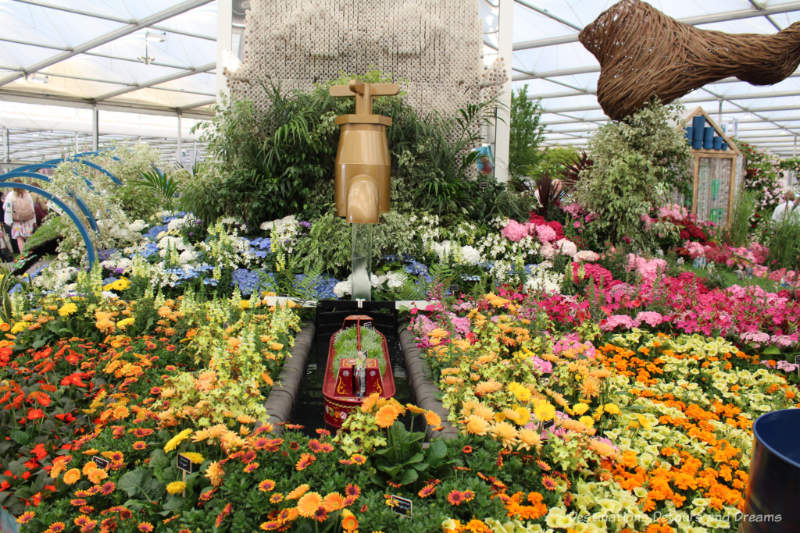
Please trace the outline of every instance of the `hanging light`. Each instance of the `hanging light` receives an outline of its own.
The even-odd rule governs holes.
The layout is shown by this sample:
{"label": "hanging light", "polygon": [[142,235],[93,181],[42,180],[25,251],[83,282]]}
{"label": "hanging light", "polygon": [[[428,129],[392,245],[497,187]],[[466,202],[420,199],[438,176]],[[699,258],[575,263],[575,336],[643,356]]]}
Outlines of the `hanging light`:
{"label": "hanging light", "polygon": [[149,48],[151,42],[155,42],[162,43],[166,41],[167,35],[165,31],[157,32],[149,30],[145,32],[145,55],[137,58],[140,61],[146,64],[150,64],[156,60],[156,58],[150,55]]}

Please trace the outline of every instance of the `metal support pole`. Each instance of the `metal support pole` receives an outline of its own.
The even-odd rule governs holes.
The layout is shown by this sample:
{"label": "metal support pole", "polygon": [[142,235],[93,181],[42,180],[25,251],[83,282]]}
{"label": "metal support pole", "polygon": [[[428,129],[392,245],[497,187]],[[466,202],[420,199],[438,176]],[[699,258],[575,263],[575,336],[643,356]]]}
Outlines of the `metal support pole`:
{"label": "metal support pole", "polygon": [[217,103],[220,103],[220,99],[222,95],[228,96],[229,93],[225,77],[223,73],[226,56],[232,53],[232,0],[217,0],[217,43],[216,66],[216,87]]}
{"label": "metal support pole", "polygon": [[10,136],[8,128],[4,127],[3,130],[4,145],[5,153],[4,160],[7,164],[11,162],[10,153]]}
{"label": "metal support pole", "polygon": [[509,162],[511,93],[512,65],[512,39],[514,0],[499,0],[498,32],[498,57],[503,61],[506,74],[506,81],[503,86],[500,98],[500,105],[497,115],[495,141],[496,139],[495,154],[495,177],[500,182],[505,182],[509,180],[508,167]]}
{"label": "metal support pole", "polygon": [[177,113],[177,132],[176,155],[176,160],[178,165],[182,165],[182,153],[181,155],[182,147],[182,114],[180,110]]}
{"label": "metal support pole", "polygon": [[93,151],[97,151],[99,148],[99,111],[97,105],[94,105],[92,115],[92,135]]}
{"label": "metal support pole", "polygon": [[722,124],[722,115],[723,101],[721,98],[718,103],[718,124]]}

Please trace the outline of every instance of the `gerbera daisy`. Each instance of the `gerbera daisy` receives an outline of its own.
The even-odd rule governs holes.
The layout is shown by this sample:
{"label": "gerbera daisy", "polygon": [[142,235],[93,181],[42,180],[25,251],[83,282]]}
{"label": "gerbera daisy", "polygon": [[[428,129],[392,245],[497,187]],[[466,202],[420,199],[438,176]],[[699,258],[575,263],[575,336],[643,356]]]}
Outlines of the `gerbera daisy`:
{"label": "gerbera daisy", "polygon": [[313,518],[319,522],[323,522],[327,519],[328,515],[328,511],[323,507],[319,507],[315,512]]}
{"label": "gerbera daisy", "polygon": [[475,495],[473,491],[471,490],[467,490],[462,493],[463,498],[464,496],[464,501],[468,502],[473,500]]}
{"label": "gerbera daisy", "polygon": [[289,493],[286,497],[287,500],[298,499],[303,495],[310,490],[310,486],[307,484],[302,484],[296,488]]}
{"label": "gerbera daisy", "polygon": [[323,501],[322,496],[316,492],[308,492],[299,499],[297,503],[297,510],[300,516],[307,518],[315,517],[317,510],[321,508]]}
{"label": "gerbera daisy", "polygon": [[358,526],[358,521],[350,510],[346,509],[343,509],[341,515],[342,513],[342,529],[348,533],[357,530]]}
{"label": "gerbera daisy", "polygon": [[51,524],[46,532],[47,533],[60,533],[64,531],[66,526],[64,522],[59,521]]}
{"label": "gerbera daisy", "polygon": [[316,457],[312,454],[307,453],[303,453],[300,458],[296,464],[296,470],[301,471],[305,469],[316,461]]}
{"label": "gerbera daisy", "polygon": [[111,481],[108,481],[102,485],[101,488],[100,493],[103,495],[108,495],[112,493],[114,491],[116,487],[115,483]]}
{"label": "gerbera daisy", "polygon": [[315,439],[310,439],[308,443],[309,449],[315,453],[319,453],[321,449],[322,445],[322,444],[319,440]]}
{"label": "gerbera daisy", "polygon": [[455,490],[451,490],[447,497],[447,501],[453,506],[457,506],[464,502],[464,495],[461,491]]}
{"label": "gerbera daisy", "polygon": [[346,496],[356,499],[360,496],[361,490],[359,486],[354,484],[348,484],[345,489]]}
{"label": "gerbera daisy", "polygon": [[268,492],[273,490],[275,486],[275,482],[273,480],[269,479],[265,479],[258,484],[258,489],[263,492]]}
{"label": "gerbera daisy", "polygon": [[17,518],[17,522],[23,524],[28,522],[32,519],[33,519],[35,515],[35,511],[27,511],[23,513]]}
{"label": "gerbera daisy", "polygon": [[147,444],[145,441],[139,440],[140,441],[135,441],[132,445],[132,449],[139,451],[143,450],[147,448]]}
{"label": "gerbera daisy", "polygon": [[394,405],[388,404],[379,409],[375,416],[375,420],[377,425],[382,428],[387,428],[392,425],[398,416],[398,412]]}
{"label": "gerbera daisy", "polygon": [[70,504],[74,506],[79,507],[84,505],[87,503],[85,499],[81,498],[78,498],[70,500]]}
{"label": "gerbera daisy", "polygon": [[434,494],[436,490],[436,485],[428,484],[418,491],[418,496],[421,498],[425,498]]}
{"label": "gerbera daisy", "polygon": [[276,504],[281,502],[282,500],[283,502],[284,497],[282,493],[276,493],[270,496],[270,503]]}
{"label": "gerbera daisy", "polygon": [[245,466],[244,471],[246,473],[251,473],[259,468],[259,463],[254,461],[250,463]]}
{"label": "gerbera daisy", "polygon": [[462,448],[462,452],[465,454],[470,454],[473,452],[473,448],[471,446],[467,445],[466,445]]}
{"label": "gerbera daisy", "polygon": [[283,523],[275,520],[264,522],[259,525],[260,529],[266,531],[275,531],[283,527]]}
{"label": "gerbera daisy", "polygon": [[145,533],[151,533],[155,530],[152,524],[148,522],[140,522],[137,527],[138,531]]}
{"label": "gerbera daisy", "polygon": [[556,484],[555,480],[551,477],[547,475],[543,475],[542,478],[542,486],[548,490],[552,491],[556,489]]}
{"label": "gerbera daisy", "polygon": [[327,511],[332,513],[341,509],[345,506],[343,496],[337,492],[333,492],[326,495],[323,501],[323,506]]}
{"label": "gerbera daisy", "polygon": [[362,465],[366,463],[367,459],[367,457],[361,454],[353,454],[350,458],[350,460],[353,464]]}

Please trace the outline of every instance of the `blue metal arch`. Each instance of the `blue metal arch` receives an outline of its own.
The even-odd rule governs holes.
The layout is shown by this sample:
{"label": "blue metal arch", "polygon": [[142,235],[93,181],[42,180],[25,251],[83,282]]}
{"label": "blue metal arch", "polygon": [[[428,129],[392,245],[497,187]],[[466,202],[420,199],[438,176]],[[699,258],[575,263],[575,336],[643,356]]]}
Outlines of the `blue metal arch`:
{"label": "blue metal arch", "polygon": [[[44,168],[56,168],[61,162],[76,162],[97,170],[106,175],[117,185],[121,185],[124,183],[121,180],[106,169],[90,161],[83,159],[79,159],[74,157],[56,159],[45,161],[41,163],[37,163],[25,165],[14,170],[27,171],[35,171]],[[91,183],[87,179],[87,183],[91,188]]]}
{"label": "blue metal arch", "polygon": [[90,269],[96,261],[96,252],[87,230],[80,219],[72,209],[60,199],[48,192],[35,186],[22,183],[0,181],[0,189],[5,188],[11,189],[16,188],[23,189],[35,194],[39,194],[55,204],[66,213],[77,227],[80,234],[85,244],[87,251],[89,265]]}
{"label": "blue metal arch", "polygon": [[[49,183],[50,179],[46,176],[34,172],[20,171],[16,169],[0,176],[0,182],[8,180],[17,177],[25,177],[44,181]],[[73,193],[71,196],[75,201],[78,207],[87,219],[92,230],[96,232],[99,231],[96,221],[88,207],[83,200]]]}

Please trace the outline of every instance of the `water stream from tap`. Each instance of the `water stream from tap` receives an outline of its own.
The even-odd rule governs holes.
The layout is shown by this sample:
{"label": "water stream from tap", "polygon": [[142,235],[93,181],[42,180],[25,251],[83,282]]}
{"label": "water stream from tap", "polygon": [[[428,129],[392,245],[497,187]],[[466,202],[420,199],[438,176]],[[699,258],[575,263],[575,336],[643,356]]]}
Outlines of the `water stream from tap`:
{"label": "water stream from tap", "polygon": [[352,297],[355,301],[359,299],[371,301],[371,284],[370,280],[372,247],[373,233],[372,224],[368,224],[352,223]]}

